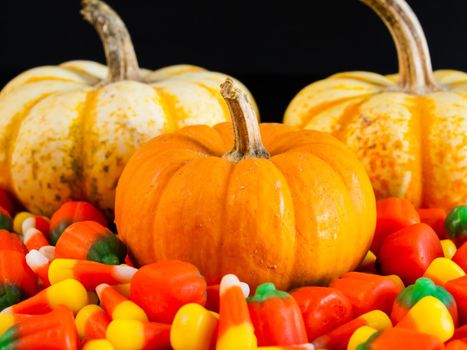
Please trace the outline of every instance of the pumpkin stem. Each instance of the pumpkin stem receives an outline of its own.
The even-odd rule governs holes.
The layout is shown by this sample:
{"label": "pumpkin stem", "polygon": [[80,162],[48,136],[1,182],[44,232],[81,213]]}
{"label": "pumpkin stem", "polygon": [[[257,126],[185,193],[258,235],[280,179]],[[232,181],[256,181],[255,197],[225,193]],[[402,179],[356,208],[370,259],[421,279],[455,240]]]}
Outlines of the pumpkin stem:
{"label": "pumpkin stem", "polygon": [[427,41],[419,21],[414,13],[405,0],[360,0],[371,8],[384,22],[388,28],[396,45],[399,64],[399,84],[403,91],[416,94],[422,94],[428,92],[441,90],[441,88],[434,79]]}
{"label": "pumpkin stem", "polygon": [[225,82],[221,84],[221,94],[228,106],[232,121],[234,133],[234,145],[233,149],[226,153],[223,157],[234,162],[237,162],[243,159],[250,158],[269,158],[270,156],[262,143],[259,126],[255,112],[246,95],[239,89],[235,87],[231,78],[227,78]]}
{"label": "pumpkin stem", "polygon": [[108,83],[126,80],[141,80],[140,71],[131,38],[124,23],[115,11],[105,3],[99,0],[82,0],[82,10],[81,12],[84,17],[98,32],[104,47],[109,73],[104,83]]}

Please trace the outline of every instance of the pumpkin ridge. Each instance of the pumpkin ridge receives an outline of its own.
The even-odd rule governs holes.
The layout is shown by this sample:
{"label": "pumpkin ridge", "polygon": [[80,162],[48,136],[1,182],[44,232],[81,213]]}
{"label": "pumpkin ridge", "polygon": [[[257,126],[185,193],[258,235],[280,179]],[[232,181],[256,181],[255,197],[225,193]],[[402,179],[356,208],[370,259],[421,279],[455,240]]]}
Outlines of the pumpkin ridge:
{"label": "pumpkin ridge", "polygon": [[[227,106],[223,97],[219,94],[217,90],[201,82],[195,82],[195,84],[203,88],[209,92],[212,96],[214,98],[217,100],[223,111],[223,115],[225,116],[229,116],[230,114],[229,110]],[[226,120],[229,121],[229,119]]]}
{"label": "pumpkin ridge", "polygon": [[79,108],[80,108],[79,114],[75,121],[69,130],[70,139],[72,139],[72,145],[70,148],[71,158],[73,159],[72,163],[73,171],[73,177],[69,183],[70,190],[71,190],[75,199],[82,199],[85,197],[84,190],[80,184],[84,178],[84,165],[83,167],[85,152],[84,145],[87,117],[90,112],[92,101],[94,98],[94,92],[91,90],[84,92],[86,95],[82,104]]}
{"label": "pumpkin ridge", "polygon": [[95,80],[100,81],[100,78],[95,75],[91,74],[91,73],[73,66],[64,66],[62,65],[69,62],[62,63],[64,64],[59,65],[60,68],[65,69],[73,73],[80,75],[84,77],[88,80]]}
{"label": "pumpkin ridge", "polygon": [[28,102],[20,111],[13,116],[10,122],[6,128],[8,131],[9,137],[5,139],[6,143],[4,146],[6,150],[5,155],[6,155],[4,163],[7,169],[6,173],[8,187],[12,189],[16,197],[18,198],[18,194],[16,192],[16,187],[12,185],[11,178],[12,180],[11,168],[11,164],[13,152],[22,122],[27,118],[31,110],[44,99],[53,94],[52,93],[44,94],[33,100]]}
{"label": "pumpkin ridge", "polygon": [[418,117],[419,139],[420,149],[419,158],[421,163],[420,166],[420,170],[421,186],[422,184],[420,202],[421,204],[426,203],[426,196],[429,191],[428,186],[427,178],[432,178],[429,153],[426,151],[430,149],[430,141],[428,136],[433,122],[432,108],[429,107],[430,101],[428,97],[420,96],[416,98],[415,112],[413,115]]}
{"label": "pumpkin ridge", "polygon": [[78,152],[79,156],[79,168],[80,172],[79,175],[81,180],[84,185],[81,190],[85,198],[89,200],[93,200],[91,193],[89,182],[92,179],[87,179],[86,173],[87,157],[88,159],[87,151],[92,151],[92,147],[88,147],[84,144],[89,144],[89,139],[95,136],[90,132],[93,121],[91,119],[92,115],[96,108],[97,102],[98,90],[88,90],[85,100],[85,104],[82,112],[79,117],[81,122],[80,124],[81,132]]}
{"label": "pumpkin ridge", "polygon": [[308,124],[312,121],[315,116],[324,111],[345,102],[350,101],[354,99],[362,99],[366,97],[370,97],[374,94],[364,94],[360,95],[355,95],[350,97],[346,97],[330,101],[324,102],[312,107],[307,111],[306,115],[302,120],[299,126],[301,128],[306,128]]}
{"label": "pumpkin ridge", "polygon": [[335,125],[336,129],[330,134],[341,140],[345,140],[346,134],[347,129],[350,124],[360,112],[361,106],[371,98],[375,94],[354,104],[352,104],[346,107]]}
{"label": "pumpkin ridge", "polygon": [[156,102],[158,102],[161,106],[164,113],[165,117],[164,129],[168,132],[172,132],[176,130],[177,130],[177,124],[175,116],[173,113],[173,108],[170,107],[165,100],[163,91],[160,91],[164,88],[156,87],[152,86],[156,96],[157,97]]}
{"label": "pumpkin ridge", "polygon": [[[229,171],[225,179],[225,184],[222,203],[223,205],[221,217],[221,222],[226,222],[227,205],[229,190],[233,172],[235,167],[236,167],[237,163],[227,162],[230,164]],[[219,227],[219,237],[220,237],[218,246],[217,251],[220,252],[222,251],[222,247],[224,244],[224,230],[221,224]],[[218,271],[223,271],[222,258],[218,262]]]}
{"label": "pumpkin ridge", "polygon": [[[285,179],[291,199],[292,209],[294,222],[295,234],[295,245],[294,249],[292,269],[289,273],[296,274],[296,266],[298,258],[298,254],[297,253],[301,245],[298,241],[300,240],[301,235],[300,231],[297,226],[297,210],[295,200],[295,196],[291,188],[288,178],[279,164],[275,161],[278,156],[285,154],[289,152],[283,152],[270,157],[269,159],[273,165],[283,177]],[[310,217],[314,217],[313,213],[310,213]]]}
{"label": "pumpkin ridge", "polygon": [[175,129],[177,129],[180,127],[179,124],[180,121],[188,118],[187,114],[184,110],[182,106],[176,106],[180,103],[177,97],[169,92],[166,88],[162,87],[154,86],[153,84],[153,88],[156,89],[161,98],[164,102],[164,107],[166,107],[169,113],[169,116],[172,116],[172,122]]}
{"label": "pumpkin ridge", "polygon": [[[351,80],[360,83],[364,83],[377,86],[382,89],[386,88],[391,85],[394,85],[394,82],[386,78],[386,76],[375,73],[370,77],[367,73],[365,77],[363,74],[368,72],[360,71],[351,71],[347,72],[337,73],[332,75],[327,79],[341,79],[343,78],[347,80]],[[383,83],[380,81],[376,80],[376,78],[382,79],[387,79],[387,83]],[[374,78],[373,80],[370,78]]]}
{"label": "pumpkin ridge", "polygon": [[[158,208],[163,197],[169,185],[173,180],[175,178],[176,174],[180,172],[183,168],[198,158],[196,157],[185,161],[184,163],[172,170],[166,178],[167,179],[161,186],[161,190],[157,194],[157,198],[153,202],[153,211],[154,215],[151,215],[151,223],[150,227],[153,227],[153,232],[158,232],[155,226],[157,222],[156,218],[157,218],[159,212]],[[157,239],[151,239],[151,250],[157,257],[156,243]]]}
{"label": "pumpkin ridge", "polygon": [[84,86],[88,85],[87,84],[79,81],[74,80],[70,78],[66,78],[53,76],[49,75],[50,76],[33,76],[25,80],[22,85],[30,83],[38,82],[46,80],[60,81],[67,82],[72,82],[77,84],[81,84]]}

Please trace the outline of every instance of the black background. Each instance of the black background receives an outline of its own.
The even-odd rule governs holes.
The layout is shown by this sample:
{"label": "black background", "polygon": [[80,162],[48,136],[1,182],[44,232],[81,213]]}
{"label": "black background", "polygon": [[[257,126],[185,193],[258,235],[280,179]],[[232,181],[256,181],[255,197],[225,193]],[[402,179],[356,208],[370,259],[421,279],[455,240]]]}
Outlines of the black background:
{"label": "black background", "polygon": [[[108,3],[116,9],[128,26],[142,67],[154,69],[176,63],[190,63],[230,74],[242,80],[250,89],[256,98],[264,121],[280,121],[288,102],[305,85],[339,71],[354,70],[366,70],[389,74],[397,70],[396,53],[389,34],[380,20],[364,5],[357,0],[247,1],[166,1],[144,0],[109,0]],[[103,62],[104,56],[97,34],[79,15],[80,4],[78,0],[3,1],[0,16],[0,82],[1,86],[20,72],[35,66],[58,63],[73,59],[89,59]],[[434,67],[467,70],[467,0],[412,0],[408,2],[417,14],[428,38]]]}

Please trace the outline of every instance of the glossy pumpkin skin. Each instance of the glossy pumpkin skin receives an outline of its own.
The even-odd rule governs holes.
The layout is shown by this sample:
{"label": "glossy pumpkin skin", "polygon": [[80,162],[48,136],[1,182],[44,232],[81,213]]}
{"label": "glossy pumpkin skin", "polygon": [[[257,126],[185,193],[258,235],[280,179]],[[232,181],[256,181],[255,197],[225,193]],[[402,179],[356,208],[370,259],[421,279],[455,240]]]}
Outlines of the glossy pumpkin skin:
{"label": "glossy pumpkin skin", "polygon": [[375,226],[375,199],[369,180],[362,166],[345,146],[329,135],[312,130],[300,131],[295,128],[277,124],[261,124],[260,129],[264,146],[271,155],[270,159],[250,158],[234,162],[222,157],[233,145],[232,124],[224,123],[211,128],[207,126],[189,126],[173,133],[159,136],[145,144],[132,156],[121,177],[117,189],[115,215],[120,238],[126,243],[139,264],[146,264],[163,259],[178,259],[190,262],[197,266],[209,284],[218,283],[222,275],[233,272],[253,288],[264,281],[273,281],[281,290],[312,283],[323,283],[356,267],[369,247]]}
{"label": "glossy pumpkin skin", "polygon": [[[135,59],[133,64],[138,72],[138,79],[133,79],[129,73],[127,78],[109,79],[110,74],[106,66],[91,61],[71,61],[60,65],[35,68],[20,74],[5,86],[0,94],[0,186],[11,190],[30,212],[50,215],[66,200],[88,200],[109,214],[113,208],[115,189],[121,171],[135,149],[150,138],[165,132],[170,132],[190,124],[205,124],[212,125],[229,119],[226,105],[218,91],[218,86],[226,78],[224,74],[207,71],[199,67],[188,65],[176,65],[153,71],[139,70]],[[122,23],[128,43],[132,44]],[[135,54],[130,52],[128,62]]]}
{"label": "glossy pumpkin skin", "polygon": [[377,198],[398,197],[407,198],[418,207],[441,207],[448,210],[457,205],[467,202],[467,74],[459,71],[443,70],[432,72],[428,49],[420,24],[404,0],[361,0],[374,9],[390,29],[398,50],[400,74],[387,76],[366,72],[354,72],[340,73],[306,87],[292,100],[285,113],[284,123],[307,129],[313,129],[331,133],[349,146],[363,163],[370,177]]}

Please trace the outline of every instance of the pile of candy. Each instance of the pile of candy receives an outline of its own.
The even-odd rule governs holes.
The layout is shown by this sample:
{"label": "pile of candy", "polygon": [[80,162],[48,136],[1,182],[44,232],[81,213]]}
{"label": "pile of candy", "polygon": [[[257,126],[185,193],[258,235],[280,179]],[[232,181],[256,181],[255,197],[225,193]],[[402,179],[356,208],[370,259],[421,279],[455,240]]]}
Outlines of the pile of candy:
{"label": "pile of candy", "polygon": [[358,271],[347,273],[331,282],[328,287],[310,286],[288,292],[277,290],[271,282],[260,285],[251,297],[249,287],[233,275],[225,275],[219,285],[208,286],[196,267],[188,263],[174,260],[157,262],[138,269],[132,266],[123,243],[107,227],[106,218],[95,208],[86,202],[67,202],[50,219],[21,212],[12,217],[15,208],[7,194],[0,190],[0,310],[0,349],[68,349],[105,350],[171,349],[180,350],[317,349],[382,350],[397,349],[456,350],[467,349],[467,257],[467,206],[459,206],[448,214],[440,209],[415,209],[408,201],[391,198],[377,202],[378,219],[375,237],[371,249]]}

